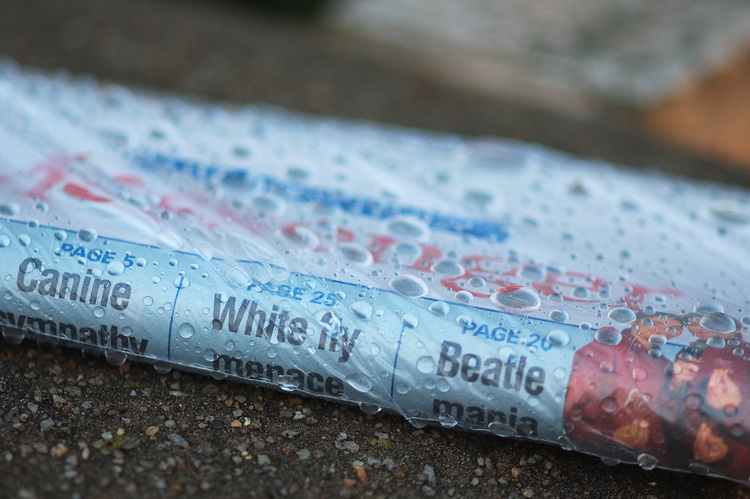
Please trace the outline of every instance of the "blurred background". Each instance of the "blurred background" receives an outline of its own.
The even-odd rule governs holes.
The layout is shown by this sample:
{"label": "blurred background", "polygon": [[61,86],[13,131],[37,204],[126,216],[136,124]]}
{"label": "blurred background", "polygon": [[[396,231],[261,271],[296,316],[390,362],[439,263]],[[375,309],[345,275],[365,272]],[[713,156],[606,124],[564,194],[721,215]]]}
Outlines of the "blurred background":
{"label": "blurred background", "polygon": [[621,163],[745,183],[744,169],[750,170],[750,44],[750,3],[743,0],[611,0],[461,0],[176,0],[3,0],[0,4],[0,53],[25,65],[92,74],[100,78],[232,101],[270,103],[297,110],[468,134],[504,136],[537,142],[570,152]]}
{"label": "blurred background", "polygon": [[532,2],[521,0],[412,0],[406,3],[398,0],[349,1],[339,3],[329,14],[328,23],[338,29],[407,51],[415,69],[450,84],[594,119],[605,106],[618,106],[635,113],[634,120],[654,135],[684,147],[746,166],[750,165],[750,3],[745,1],[671,0],[656,2],[637,0],[536,0]]}

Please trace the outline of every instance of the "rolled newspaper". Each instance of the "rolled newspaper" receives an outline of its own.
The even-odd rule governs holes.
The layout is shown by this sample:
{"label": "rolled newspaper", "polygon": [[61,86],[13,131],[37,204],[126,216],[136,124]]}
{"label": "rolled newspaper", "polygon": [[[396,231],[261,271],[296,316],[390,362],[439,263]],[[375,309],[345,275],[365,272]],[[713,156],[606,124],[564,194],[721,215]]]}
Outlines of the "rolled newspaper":
{"label": "rolled newspaper", "polygon": [[750,458],[747,280],[750,275],[750,196],[740,189],[583,161],[533,145],[495,139],[475,139],[288,113],[276,109],[220,105],[67,77],[30,74],[6,62],[0,71],[0,321],[4,340],[13,343],[26,338],[100,351],[116,366],[130,359],[153,363],[160,372],[178,368],[358,405],[370,413],[385,410],[400,413],[416,426],[432,424],[554,443],[616,462],[697,472],[748,483]]}

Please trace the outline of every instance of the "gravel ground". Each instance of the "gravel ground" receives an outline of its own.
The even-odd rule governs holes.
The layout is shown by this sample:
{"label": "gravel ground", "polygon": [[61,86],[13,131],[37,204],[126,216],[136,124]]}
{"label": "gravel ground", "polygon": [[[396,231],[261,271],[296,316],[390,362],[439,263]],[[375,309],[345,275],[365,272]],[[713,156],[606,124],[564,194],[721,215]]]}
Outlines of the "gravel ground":
{"label": "gravel ground", "polygon": [[[28,341],[17,346],[0,344],[0,497],[167,497],[181,495],[283,497],[644,497],[750,497],[745,487],[726,481],[628,466],[606,467],[601,460],[552,447],[437,428],[416,429],[396,415],[367,415],[355,408],[179,372],[160,374],[148,365],[126,364],[119,369],[70,349],[46,349]],[[102,78],[222,99],[271,103],[294,109],[472,134],[509,136],[539,142],[571,152],[639,166],[657,165],[671,171],[750,185],[747,175],[651,142],[629,127],[627,113],[611,109],[594,121],[576,120],[513,102],[487,98],[415,76],[387,64],[388,51],[308,24],[258,14],[237,4],[161,1],[84,0],[5,1],[0,8],[0,52],[26,65],[94,74]]]}

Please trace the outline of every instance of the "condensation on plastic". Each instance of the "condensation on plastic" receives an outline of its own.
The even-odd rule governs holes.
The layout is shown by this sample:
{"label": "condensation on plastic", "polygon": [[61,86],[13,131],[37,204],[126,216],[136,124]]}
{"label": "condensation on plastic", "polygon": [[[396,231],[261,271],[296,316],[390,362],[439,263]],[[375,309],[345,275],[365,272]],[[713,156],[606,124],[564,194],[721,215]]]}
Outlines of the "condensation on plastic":
{"label": "condensation on plastic", "polygon": [[433,424],[556,443],[606,460],[709,474],[747,482],[750,468],[750,397],[748,287],[750,259],[750,199],[746,191],[582,161],[535,146],[496,139],[474,139],[294,114],[268,108],[219,105],[58,75],[34,75],[6,62],[0,72],[0,328],[7,343],[29,338],[102,352],[115,366],[131,359],[153,363],[160,372],[178,368],[358,405],[366,412],[397,411],[417,426]]}

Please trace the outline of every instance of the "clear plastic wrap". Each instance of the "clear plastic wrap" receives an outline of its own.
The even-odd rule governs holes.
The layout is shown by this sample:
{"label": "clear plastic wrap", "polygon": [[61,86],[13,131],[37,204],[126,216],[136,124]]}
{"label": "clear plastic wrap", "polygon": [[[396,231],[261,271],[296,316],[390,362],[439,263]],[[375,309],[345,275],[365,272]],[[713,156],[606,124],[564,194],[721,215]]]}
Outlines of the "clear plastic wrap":
{"label": "clear plastic wrap", "polygon": [[273,109],[216,105],[58,76],[33,75],[6,64],[0,74],[0,327],[8,343],[28,338],[100,351],[116,366],[130,359],[153,363],[158,371],[179,368],[358,405],[366,412],[395,411],[417,426],[433,424],[554,443],[613,461],[704,473],[748,483],[750,460],[747,412],[750,390],[747,297],[750,232],[749,196],[742,190],[586,162],[532,145],[493,139],[473,139],[293,114]]}

